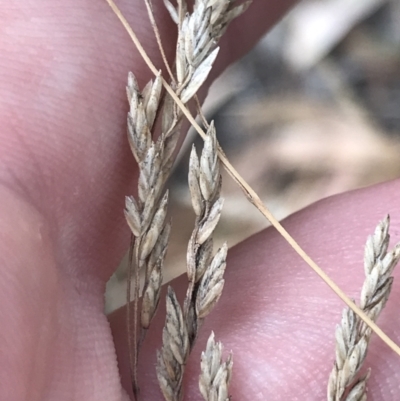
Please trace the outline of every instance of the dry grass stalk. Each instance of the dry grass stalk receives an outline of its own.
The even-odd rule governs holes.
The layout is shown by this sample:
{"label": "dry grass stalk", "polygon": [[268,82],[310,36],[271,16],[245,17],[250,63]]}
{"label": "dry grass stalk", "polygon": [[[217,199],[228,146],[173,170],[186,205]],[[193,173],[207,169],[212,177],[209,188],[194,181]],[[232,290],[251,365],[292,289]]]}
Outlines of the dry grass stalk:
{"label": "dry grass stalk", "polygon": [[173,290],[169,288],[167,298],[167,314],[165,326],[163,332],[163,343],[162,348],[158,355],[157,374],[161,390],[167,401],[180,401],[183,395],[182,384],[184,370],[188,357],[193,346],[201,323],[214,307],[221,295],[224,284],[223,276],[226,265],[227,248],[226,243],[213,257],[212,234],[219,220],[223,202],[220,197],[221,181],[214,124],[211,122],[200,160],[199,160],[194,147],[191,154],[189,172],[189,183],[193,207],[196,214],[195,228],[189,241],[187,257],[187,271],[189,284],[182,311]]}
{"label": "dry grass stalk", "polygon": [[231,353],[225,362],[222,361],[222,345],[220,342],[216,343],[214,339],[214,333],[212,332],[208,340],[206,349],[201,356],[201,372],[199,380],[199,385],[200,391],[205,401],[229,401],[228,388],[231,377],[233,361]]}
{"label": "dry grass stalk", "polygon": [[[141,93],[134,75],[130,73],[128,79],[127,92],[130,109],[128,116],[128,137],[132,152],[139,166],[138,201],[131,197],[126,198],[125,216],[134,237],[134,248],[131,254],[135,260],[134,269],[135,282],[133,316],[133,329],[129,342],[133,389],[136,398],[138,393],[137,372],[138,356],[140,345],[155,314],[158,305],[162,280],[162,269],[170,233],[170,223],[166,222],[168,199],[168,192],[163,193],[165,183],[170,174],[173,161],[173,156],[179,137],[183,114],[170,95],[166,96],[162,110],[161,134],[156,141],[154,137],[153,127],[160,108],[162,80],[159,72],[154,82],[149,82]],[[178,3],[178,10],[172,11],[173,7],[170,3],[166,4],[172,15],[178,16],[178,38],[176,58],[176,79],[172,78],[172,84],[179,99],[184,105],[194,96],[207,77],[218,52],[217,42],[225,30],[230,21],[244,11],[245,6],[232,7],[232,3],[228,0],[211,1],[196,1],[191,15],[186,12],[186,3],[182,1]],[[212,232],[211,225],[217,222],[222,204],[216,204],[208,222],[203,220],[200,234],[204,238]],[[138,300],[140,295],[139,274],[140,270],[145,270],[145,275],[142,304],[140,312],[141,341],[138,341],[138,323],[139,307]],[[131,308],[129,304],[131,289],[131,274],[129,272],[127,294],[128,304],[127,311],[128,333],[131,333]],[[151,2],[145,1],[160,47],[161,43],[152,12]],[[200,307],[205,308],[211,300],[204,298],[199,301]],[[213,166],[207,166],[215,168],[217,157],[215,152]],[[216,177],[208,177],[207,186]],[[163,48],[160,49],[165,60]]]}
{"label": "dry grass stalk", "polygon": [[[328,386],[328,401],[363,401],[367,400],[366,389],[369,372],[354,383],[354,379],[361,368],[367,353],[368,346],[372,332],[370,328],[350,309],[344,309],[341,323],[336,330],[336,361],[330,376]],[[377,320],[389,297],[393,280],[392,273],[400,258],[400,244],[396,245],[392,251],[387,252],[389,241],[389,215],[377,226],[373,235],[368,238],[365,249],[364,262],[364,267],[366,278],[363,285],[361,294],[360,307],[373,321]]]}

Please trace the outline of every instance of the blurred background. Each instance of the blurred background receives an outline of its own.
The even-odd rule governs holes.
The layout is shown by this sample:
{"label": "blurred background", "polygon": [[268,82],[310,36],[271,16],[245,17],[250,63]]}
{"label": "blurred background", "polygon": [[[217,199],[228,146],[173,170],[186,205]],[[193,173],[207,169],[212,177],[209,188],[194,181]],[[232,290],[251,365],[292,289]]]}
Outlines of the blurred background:
{"label": "blurred background", "polygon": [[[242,60],[229,68],[212,87],[204,107],[206,119],[215,121],[219,142],[233,165],[258,194],[278,219],[282,218],[322,198],[338,193],[392,179],[400,176],[400,0],[305,0],[300,3]],[[199,153],[203,142],[192,132],[185,143],[170,182],[170,213],[173,220],[173,230],[167,255],[165,281],[169,280],[185,271],[186,251],[187,243],[193,228],[194,218],[187,185],[188,162],[191,143],[195,143]],[[234,182],[223,171],[223,194],[225,202],[222,216],[215,235],[215,249],[227,240],[229,247],[269,225],[268,223],[246,199]],[[126,303],[126,259],[108,283],[106,294],[106,311],[110,312]]]}

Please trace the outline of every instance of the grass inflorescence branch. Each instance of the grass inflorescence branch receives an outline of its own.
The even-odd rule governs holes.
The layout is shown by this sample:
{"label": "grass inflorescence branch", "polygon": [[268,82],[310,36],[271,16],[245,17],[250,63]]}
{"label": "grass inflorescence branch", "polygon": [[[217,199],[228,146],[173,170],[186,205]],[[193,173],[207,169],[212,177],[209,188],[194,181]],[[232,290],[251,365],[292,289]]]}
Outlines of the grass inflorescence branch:
{"label": "grass inflorescence branch", "polygon": [[[139,387],[137,374],[139,349],[158,307],[162,282],[162,271],[172,224],[167,221],[168,192],[163,189],[171,171],[174,153],[180,134],[184,113],[169,92],[162,94],[163,80],[159,71],[154,81],[150,81],[141,91],[134,75],[130,73],[128,77],[127,92],[130,109],[128,115],[128,138],[131,149],[139,168],[138,197],[128,196],[125,203],[125,216],[133,237],[127,289],[127,315],[132,383],[134,395],[138,399]],[[172,291],[167,296],[168,328],[174,327],[179,332],[186,329],[189,337],[189,351],[193,347],[200,322],[216,303],[222,291],[227,247],[223,247],[210,264],[211,272],[207,267],[212,251],[212,241],[210,237],[218,221],[223,203],[219,196],[221,184],[215,128],[211,125],[200,163],[197,159],[197,169],[193,167],[197,156],[192,157],[191,181],[197,179],[200,192],[191,195],[196,197],[196,226],[190,242],[188,253],[188,273],[189,285],[183,314],[184,322],[178,326],[172,324],[180,321],[180,313]],[[167,63],[153,15],[151,2],[147,0],[146,4],[162,55],[171,76],[171,85],[181,104],[185,104],[193,98],[208,76],[219,50],[216,44],[231,21],[245,10],[245,5],[235,6],[231,0],[196,0],[191,13],[187,12],[186,2],[178,1],[178,10],[167,1],[167,7],[177,24],[178,34],[175,63],[175,72],[171,71]],[[179,374],[175,372],[174,394],[178,400],[181,393]],[[143,299],[139,308],[140,287],[139,278],[143,270],[144,274]],[[156,119],[161,114],[161,133],[157,136],[154,130]],[[130,304],[132,268],[134,278],[133,311]],[[163,349],[164,367],[168,362],[168,352],[165,340]],[[174,339],[166,328],[164,336],[170,343]],[[177,363],[185,362],[183,353]],[[178,339],[185,338],[183,331]],[[198,265],[197,257],[201,259]]]}
{"label": "grass inflorescence branch", "polygon": [[[329,379],[327,394],[328,401],[365,401],[367,397],[366,392],[368,379],[370,375],[369,371],[355,381],[357,374],[361,369],[366,356],[372,331],[350,308],[343,310],[341,324],[336,327],[336,360]],[[360,307],[373,321],[377,320],[389,297],[393,280],[392,273],[400,258],[400,242],[388,253],[390,220],[388,216],[376,226],[374,234],[368,238],[365,248],[364,263],[365,279],[361,293]]]}

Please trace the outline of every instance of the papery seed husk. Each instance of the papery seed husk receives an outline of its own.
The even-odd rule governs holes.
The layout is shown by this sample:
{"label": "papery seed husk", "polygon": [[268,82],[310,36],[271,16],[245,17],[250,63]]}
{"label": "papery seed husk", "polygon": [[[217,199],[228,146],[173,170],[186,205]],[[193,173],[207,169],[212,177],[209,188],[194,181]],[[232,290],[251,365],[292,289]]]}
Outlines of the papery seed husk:
{"label": "papery seed husk", "polygon": [[[150,95],[153,85],[153,80],[150,80],[145,86],[142,91],[142,97],[143,109],[145,110],[147,106],[148,100],[149,102]],[[145,117],[147,113],[145,111]]]}
{"label": "papery seed husk", "polygon": [[166,93],[164,99],[163,107],[162,112],[162,133],[163,135],[167,135],[169,130],[170,130],[173,125],[172,123],[174,119],[174,101],[171,96],[170,94]]}
{"label": "papery seed husk", "polygon": [[202,245],[199,250],[198,253],[196,268],[195,282],[198,282],[202,277],[207,268],[210,263],[212,257],[213,245],[213,241],[212,237],[209,237]]}
{"label": "papery seed husk", "polygon": [[229,2],[214,2],[213,6],[211,24],[215,25],[218,20],[227,10],[229,6]]}
{"label": "papery seed husk", "polygon": [[211,263],[203,276],[199,289],[199,294],[204,293],[204,294],[208,292],[208,289],[215,285],[218,281],[222,279],[226,266],[227,246],[226,242],[218,251],[214,257]]}
{"label": "papery seed husk", "polygon": [[200,188],[199,181],[199,162],[195,147],[193,145],[190,157],[189,167],[188,182],[191,195],[192,205],[194,211],[197,216],[201,216],[203,212],[204,207],[203,206],[203,201]]}
{"label": "papery seed husk", "polygon": [[336,385],[338,381],[338,372],[335,366],[334,369],[331,371],[328,382],[327,395],[327,400],[330,401],[335,401],[336,387]]}
{"label": "papery seed husk", "polygon": [[135,130],[134,125],[132,119],[132,118],[129,113],[127,118],[128,134],[128,140],[130,147],[132,153],[137,163],[141,161],[144,156],[141,152],[135,141]]}
{"label": "papery seed husk", "polygon": [[209,200],[212,196],[214,187],[214,184],[212,180],[212,176],[210,173],[210,169],[205,171],[203,167],[202,167],[199,172],[199,181],[202,197],[205,201]]}
{"label": "papery seed husk", "polygon": [[393,282],[393,277],[389,277],[383,285],[381,285],[379,289],[373,295],[368,301],[368,304],[366,305],[366,309],[370,309],[374,307],[375,307],[376,304],[382,304],[381,307],[382,310],[387,301],[390,294],[391,289]]}
{"label": "papery seed husk", "polygon": [[225,199],[221,198],[216,201],[212,207],[208,216],[205,222],[203,222],[199,230],[197,235],[196,242],[201,245],[210,237],[219,221],[223,205],[224,200]]}
{"label": "papery seed husk", "polygon": [[215,286],[209,291],[205,297],[200,299],[198,297],[198,301],[196,304],[197,314],[200,319],[205,318],[212,310],[218,301],[222,293],[223,288],[224,284],[224,279],[215,284]]}
{"label": "papery seed husk", "polygon": [[[228,25],[231,21],[239,16],[247,10],[251,3],[251,1],[247,1],[227,12],[224,16],[223,20],[221,21],[223,25]],[[219,35],[223,35],[226,29],[227,28],[223,29],[222,29]]]}
{"label": "papery seed husk", "polygon": [[199,379],[199,385],[200,391],[206,401],[214,400],[221,401],[221,400],[226,401],[229,399],[228,394],[228,386],[230,381],[233,362],[231,353],[225,362],[222,361],[222,344],[219,342],[215,343],[214,337],[214,333],[211,333],[207,342],[206,351],[201,354],[201,373]]}
{"label": "papery seed husk", "polygon": [[199,388],[200,392],[204,399],[204,400],[208,401],[208,394],[209,382],[202,378],[204,377],[202,375],[199,381]]}
{"label": "papery seed husk", "polygon": [[400,259],[400,244],[396,244],[396,245],[391,252],[386,255],[382,261],[382,275],[388,276],[392,274],[393,270],[398,263]]}
{"label": "papery seed husk", "polygon": [[141,324],[144,329],[148,329],[157,309],[159,301],[161,289],[162,281],[162,269],[163,261],[160,257],[151,273],[149,281],[143,295],[142,303],[141,316]]}
{"label": "papery seed husk", "polygon": [[157,363],[156,368],[157,376],[160,388],[164,396],[167,401],[176,401],[174,395],[174,391],[172,387],[165,368],[163,358],[161,354],[162,353],[158,353],[157,359]]}
{"label": "papery seed husk", "polygon": [[[157,152],[154,159],[153,166],[151,171],[151,175],[149,180],[149,184],[150,186],[155,188],[156,192],[156,196],[158,199],[159,193],[163,189],[162,187],[158,187],[157,184],[159,181],[159,175],[163,176],[164,175],[164,171],[162,170],[161,166],[163,159],[161,152]],[[163,178],[161,182],[165,181],[163,180]]]}
{"label": "papery seed husk", "polygon": [[178,382],[182,374],[182,366],[178,363],[173,354],[169,346],[170,338],[165,328],[164,327],[163,334],[163,338],[162,359],[162,363],[166,373],[171,382]]}
{"label": "papery seed husk", "polygon": [[181,100],[184,104],[188,102],[194,95],[207,78],[210,71],[217,55],[219,50],[218,46],[217,48],[212,51],[207,57],[196,69],[192,77],[191,78],[190,82],[182,92],[181,96]]}
{"label": "papery seed husk", "polygon": [[211,121],[209,126],[207,130],[207,136],[205,141],[204,142],[204,147],[203,152],[206,157],[210,160],[213,160],[216,156],[216,133],[214,121]]}
{"label": "papery seed husk", "polygon": [[171,132],[169,136],[165,138],[164,146],[163,165],[164,166],[165,166],[167,162],[171,159],[173,154],[176,149],[177,143],[178,143],[181,126],[180,122],[173,131],[174,132]]}
{"label": "papery seed husk", "polygon": [[209,314],[221,295],[224,283],[223,276],[226,266],[226,260],[227,246],[225,243],[214,257],[213,261],[205,273],[200,283],[196,299],[196,310],[199,318],[203,318],[208,314]]}
{"label": "papery seed husk", "polygon": [[370,236],[367,241],[364,252],[365,256],[364,257],[364,267],[365,275],[368,276],[370,272],[374,265],[374,259],[375,261],[373,245],[372,241],[372,237]]}
{"label": "papery seed husk", "polygon": [[146,106],[146,115],[148,124],[148,128],[151,130],[153,126],[159,105],[162,87],[162,83],[161,72],[159,72],[155,79],[155,80],[152,86]]}
{"label": "papery seed husk", "polygon": [[127,222],[134,236],[138,237],[140,234],[141,230],[141,226],[140,215],[138,209],[137,203],[133,197],[126,197],[125,200],[125,206],[126,208],[124,212]]}
{"label": "papery seed husk", "polygon": [[154,143],[152,143],[147,150],[144,158],[139,164],[141,176],[142,174],[144,178],[146,181],[148,187],[149,183],[152,172],[156,151]]}
{"label": "papery seed husk", "polygon": [[163,228],[166,215],[167,211],[168,201],[168,192],[167,190],[163,198],[160,202],[158,209],[155,214],[151,223],[150,227],[145,236],[141,244],[141,250],[140,257],[143,261],[149,255],[153,248]]}
{"label": "papery seed husk", "polygon": [[198,60],[202,60],[206,58],[211,52],[214,48],[215,46],[215,42],[212,38],[212,34],[210,28],[209,30],[208,29],[205,36],[207,35],[210,40],[205,40],[205,43],[203,44],[201,50],[199,47],[199,50],[197,54],[196,55],[196,59]]}
{"label": "papery seed husk", "polygon": [[128,87],[137,92],[139,92],[139,88],[137,80],[135,74],[131,72],[128,72]]}
{"label": "papery seed husk", "polygon": [[[341,327],[342,333],[343,331],[342,337],[345,338],[350,338],[351,335],[354,331],[354,326],[357,319],[351,309],[344,309],[342,313]],[[347,351],[347,347],[344,347],[345,352]]]}
{"label": "papery seed husk", "polygon": [[139,205],[143,205],[145,202],[147,198],[149,189],[147,178],[141,169],[139,176],[138,185],[138,191]]}
{"label": "papery seed husk", "polygon": [[352,388],[346,398],[346,401],[365,401],[367,398],[367,393],[366,395],[367,387],[367,383],[369,378],[370,372],[368,369],[368,373],[357,381]]}
{"label": "papery seed husk", "polygon": [[207,57],[216,46],[216,42],[212,36],[212,28],[209,23],[210,19],[210,13],[206,12],[201,24],[199,27],[199,31],[197,36],[197,40],[193,55],[195,61],[193,65],[196,67],[204,60],[207,58]]}
{"label": "papery seed husk", "polygon": [[138,126],[136,122],[138,116],[138,112],[135,113],[131,112],[128,115],[127,123],[128,129],[128,139],[130,144],[131,150],[135,158],[138,163],[144,159],[147,151],[151,144],[151,139],[148,134],[147,129],[142,127],[142,131],[138,131]]}
{"label": "papery seed husk", "polygon": [[[182,87],[181,86],[184,81],[186,77],[186,72],[187,70],[186,65],[186,61],[184,43],[184,39],[183,34],[185,31],[185,25],[187,24],[187,20],[185,19],[183,20],[181,33],[178,37],[177,49],[176,66],[176,70],[178,85],[178,87]],[[180,98],[183,103],[182,97],[180,97]]]}
{"label": "papery seed husk", "polygon": [[147,148],[151,143],[151,136],[148,127],[143,103],[139,101],[136,111],[136,117],[135,132],[137,137],[137,141],[142,147],[141,151],[145,151],[147,149],[143,148],[147,143]]}
{"label": "papery seed husk", "polygon": [[[192,36],[192,32],[193,28],[191,29],[189,28],[186,32],[184,36],[185,50],[185,56],[188,63],[188,64],[193,65],[194,42],[194,37]],[[190,19],[188,24],[192,25],[191,23],[194,19]]]}
{"label": "papery seed husk", "polygon": [[222,383],[219,388],[218,395],[218,401],[229,401],[228,390],[227,385],[226,383]]}
{"label": "papery seed husk", "polygon": [[[384,282],[378,282],[379,278],[379,273],[378,269],[373,269],[371,276],[367,277],[362,289],[360,307],[363,309],[369,309],[373,307],[376,303],[381,301],[384,297],[388,287],[389,282],[391,278],[388,279]],[[371,277],[374,275],[376,277]]]}
{"label": "papery seed husk", "polygon": [[207,155],[203,149],[202,155],[200,161],[200,171],[199,178],[200,178],[199,182],[203,198],[209,201],[214,191],[214,187],[213,174],[210,168],[209,157],[208,159]]}
{"label": "papery seed husk", "polygon": [[183,320],[182,311],[175,294],[171,287],[169,287],[167,297],[167,308],[166,327],[172,341],[170,341],[170,348],[175,357],[178,362],[182,365],[186,362],[188,351],[188,343],[187,332],[186,327]]}
{"label": "papery seed husk", "polygon": [[164,260],[166,254],[169,241],[169,238],[171,230],[171,221],[169,221],[164,227],[151,253],[148,263],[148,267],[151,271],[153,267],[159,258],[163,258],[161,259]]}
{"label": "papery seed husk", "polygon": [[224,269],[223,265],[225,264],[227,256],[228,248],[228,246],[226,242],[225,242],[217,252],[214,257],[211,264],[210,269],[210,274],[214,275],[218,268],[218,274],[223,274],[223,271],[220,269]]}
{"label": "papery seed husk", "polygon": [[155,190],[153,187],[149,192],[148,196],[146,197],[145,202],[143,206],[143,211],[141,216],[142,224],[142,228],[144,232],[147,230],[152,220],[155,210],[155,200],[156,202],[155,194]]}
{"label": "papery seed husk", "polygon": [[[222,384],[220,383],[226,382],[227,377],[227,373],[225,368],[225,364],[221,364],[218,369],[213,381],[214,386],[218,387]],[[220,362],[222,363],[222,361]]]}

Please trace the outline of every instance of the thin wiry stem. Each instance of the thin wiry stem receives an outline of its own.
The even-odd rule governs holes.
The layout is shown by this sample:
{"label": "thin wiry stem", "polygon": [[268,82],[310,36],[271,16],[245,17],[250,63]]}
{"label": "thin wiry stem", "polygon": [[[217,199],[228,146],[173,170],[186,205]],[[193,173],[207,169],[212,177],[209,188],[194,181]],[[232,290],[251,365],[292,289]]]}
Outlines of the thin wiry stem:
{"label": "thin wiry stem", "polygon": [[151,1],[149,0],[144,0],[145,2],[149,18],[153,29],[162,58],[167,71],[172,82],[175,82],[175,79],[171,69],[168,62],[164,49],[162,42],[160,33],[156,22],[154,16],[154,14]]}
{"label": "thin wiry stem", "polygon": [[[137,345],[138,343],[138,311],[139,305],[138,305],[140,294],[140,267],[135,262],[134,271],[134,289],[133,312],[133,333],[128,333],[131,337],[131,346],[133,343],[133,360],[131,365],[132,385],[133,394],[136,401],[140,400],[139,399],[138,369],[138,360],[139,350]],[[135,240],[134,250],[134,254],[137,254],[138,250],[137,243]]]}
{"label": "thin wiry stem", "polygon": [[207,129],[209,128],[209,124],[202,110],[201,105],[199,99],[197,95],[195,95],[194,98],[195,103],[197,112],[205,128]]}
{"label": "thin wiry stem", "polygon": [[[126,313],[126,321],[128,337],[128,349],[130,365],[134,366],[136,347],[133,347],[132,342],[133,335],[132,331],[131,322],[131,289],[132,275],[133,263],[134,241],[134,237],[131,233],[131,238],[128,259],[128,263],[127,286],[127,291],[126,296],[127,294]],[[134,373],[131,369],[131,382],[134,383],[135,381],[134,377]]]}
{"label": "thin wiry stem", "polygon": [[[263,203],[258,195],[244,179],[240,175],[226,157],[221,148],[218,148],[218,155],[227,172],[242,190],[247,198],[274,227],[296,252],[315,272],[332,290],[339,298],[363,320],[387,346],[400,356],[400,347],[373,322],[338,286],[310,257],[299,245],[280,223]],[[148,56],[133,30],[116,5],[113,0],[106,0],[128,33],[149,68],[155,74],[159,73],[156,68]],[[179,107],[192,125],[204,140],[206,135],[199,125],[168,83],[163,79],[162,84],[174,101]]]}

